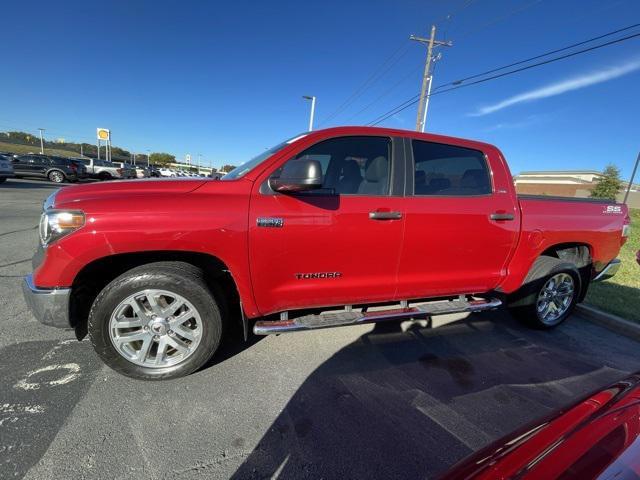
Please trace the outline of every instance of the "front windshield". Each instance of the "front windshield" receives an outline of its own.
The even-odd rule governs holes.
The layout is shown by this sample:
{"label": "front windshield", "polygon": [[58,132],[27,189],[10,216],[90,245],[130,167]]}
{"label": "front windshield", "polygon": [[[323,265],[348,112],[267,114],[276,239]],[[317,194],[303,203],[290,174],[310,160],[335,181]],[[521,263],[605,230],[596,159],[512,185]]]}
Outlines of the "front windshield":
{"label": "front windshield", "polygon": [[223,181],[234,180],[242,177],[250,171],[269,157],[288,145],[307,135],[303,134],[291,138],[269,149],[237,167],[219,179]]}

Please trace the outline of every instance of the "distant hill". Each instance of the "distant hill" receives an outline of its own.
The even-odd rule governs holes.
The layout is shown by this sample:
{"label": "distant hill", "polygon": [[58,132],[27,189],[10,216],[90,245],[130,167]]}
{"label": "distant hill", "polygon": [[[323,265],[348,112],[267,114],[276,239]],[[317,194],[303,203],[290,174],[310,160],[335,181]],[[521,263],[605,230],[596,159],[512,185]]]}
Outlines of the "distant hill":
{"label": "distant hill", "polygon": [[[40,141],[39,136],[25,132],[12,131],[10,132],[0,132],[0,151],[5,151],[20,154],[32,152],[35,153],[40,153]],[[68,142],[54,142],[44,140],[45,153],[64,156],[80,156],[81,148],[84,156],[95,158],[97,157],[97,147],[95,144]],[[130,152],[118,147],[112,146],[112,160],[117,161],[130,161],[131,156]],[[101,157],[104,158],[104,149],[101,147]]]}
{"label": "distant hill", "polygon": [[[0,142],[0,152],[8,152],[18,154],[36,153],[40,153],[40,145],[34,146],[15,144],[4,142]],[[80,156],[79,152],[54,148],[45,147],[45,153],[52,155],[58,155],[66,157],[78,157]]]}

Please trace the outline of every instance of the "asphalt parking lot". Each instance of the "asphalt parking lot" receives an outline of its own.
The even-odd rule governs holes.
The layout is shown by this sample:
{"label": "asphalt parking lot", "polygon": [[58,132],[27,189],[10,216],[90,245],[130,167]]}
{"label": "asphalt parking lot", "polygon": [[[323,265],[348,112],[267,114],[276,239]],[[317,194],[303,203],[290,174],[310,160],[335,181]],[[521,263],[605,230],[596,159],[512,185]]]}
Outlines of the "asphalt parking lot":
{"label": "asphalt parking lot", "polygon": [[21,295],[21,277],[30,271],[30,259],[37,241],[37,226],[42,200],[58,186],[40,181],[10,180],[0,186],[0,478],[147,478],[152,479],[243,478],[430,478],[482,446],[521,425],[640,368],[638,344],[575,316],[553,332],[533,331],[522,326],[503,311],[437,319],[431,327],[425,322],[403,324],[401,328],[351,327],[257,339],[245,344],[232,337],[208,367],[184,379],[162,382],[141,382],[118,375],[99,363],[88,341],[76,342],[74,333],[41,326],[28,312]]}

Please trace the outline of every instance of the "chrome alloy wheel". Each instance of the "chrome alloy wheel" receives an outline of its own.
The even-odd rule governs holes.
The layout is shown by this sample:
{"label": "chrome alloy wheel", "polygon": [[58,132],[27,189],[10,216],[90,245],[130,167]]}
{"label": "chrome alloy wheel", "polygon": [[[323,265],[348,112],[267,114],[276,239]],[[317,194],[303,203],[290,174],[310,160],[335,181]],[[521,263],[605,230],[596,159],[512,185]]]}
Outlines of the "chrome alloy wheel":
{"label": "chrome alloy wheel", "polygon": [[64,175],[61,173],[57,171],[52,171],[49,175],[50,182],[51,181],[55,183],[60,183],[64,182]]}
{"label": "chrome alloy wheel", "polygon": [[561,316],[566,313],[572,303],[575,292],[575,283],[573,277],[566,273],[558,273],[549,278],[544,285],[539,294],[536,303],[536,308],[540,321],[547,325],[552,325],[558,322]]}
{"label": "chrome alloy wheel", "polygon": [[201,340],[203,325],[200,315],[196,309],[190,302],[180,295],[166,290],[147,289],[129,296],[120,303],[113,312],[109,324],[109,336],[118,353],[132,363],[149,368],[160,368],[179,364],[195,352]]}

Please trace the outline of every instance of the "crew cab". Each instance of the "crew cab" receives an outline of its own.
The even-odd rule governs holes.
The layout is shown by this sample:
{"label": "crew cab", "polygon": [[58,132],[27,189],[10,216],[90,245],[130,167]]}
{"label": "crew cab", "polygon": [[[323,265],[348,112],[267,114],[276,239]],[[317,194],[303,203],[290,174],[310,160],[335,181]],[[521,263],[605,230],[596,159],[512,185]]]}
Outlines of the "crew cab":
{"label": "crew cab", "polygon": [[310,132],[287,140],[233,170],[220,179],[154,179],[75,186],[59,190],[46,200],[40,224],[40,244],[33,261],[33,274],[26,277],[22,289],[33,314],[44,324],[87,331],[99,356],[113,369],[130,376],[145,379],[173,378],[193,372],[208,361],[221,343],[224,329],[237,323],[259,335],[377,322],[422,318],[438,314],[495,309],[505,304],[515,315],[537,328],[552,328],[565,320],[584,297],[590,282],[611,277],[620,265],[616,258],[630,231],[627,207],[610,201],[517,196],[507,163],[497,147],[476,141],[407,131],[366,127],[342,127]]}

